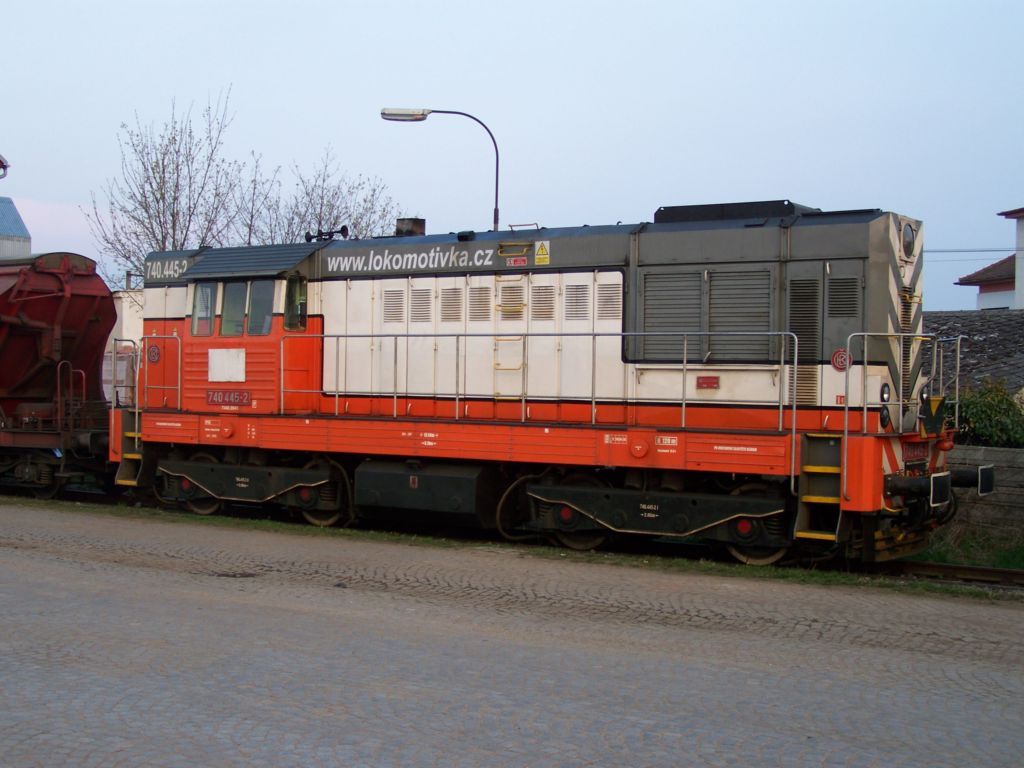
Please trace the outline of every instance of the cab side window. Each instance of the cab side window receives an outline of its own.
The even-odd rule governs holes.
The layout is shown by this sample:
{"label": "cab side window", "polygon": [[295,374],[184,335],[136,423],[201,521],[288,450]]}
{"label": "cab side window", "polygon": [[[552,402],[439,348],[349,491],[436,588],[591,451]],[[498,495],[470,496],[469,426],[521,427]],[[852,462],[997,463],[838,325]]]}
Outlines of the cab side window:
{"label": "cab side window", "polygon": [[193,336],[207,336],[212,335],[214,314],[216,307],[217,290],[218,284],[214,282],[202,282],[196,284],[194,290],[194,301],[192,311],[192,322],[191,331]]}
{"label": "cab side window", "polygon": [[243,332],[245,313],[247,289],[247,283],[224,283],[223,302],[221,319],[220,336],[240,336]]}
{"label": "cab side window", "polygon": [[273,309],[274,289],[274,280],[258,280],[251,283],[249,295],[248,318],[246,331],[247,335],[265,335],[270,334]]}
{"label": "cab side window", "polygon": [[307,281],[304,276],[294,275],[288,278],[286,288],[284,329],[290,331],[305,331],[307,323]]}

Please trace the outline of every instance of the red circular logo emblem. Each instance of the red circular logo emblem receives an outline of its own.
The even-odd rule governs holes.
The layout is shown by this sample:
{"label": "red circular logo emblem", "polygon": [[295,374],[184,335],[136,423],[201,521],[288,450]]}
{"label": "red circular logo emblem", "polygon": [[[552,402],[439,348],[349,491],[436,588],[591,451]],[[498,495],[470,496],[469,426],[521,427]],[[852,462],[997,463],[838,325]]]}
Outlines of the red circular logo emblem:
{"label": "red circular logo emblem", "polygon": [[841,348],[834,351],[831,358],[831,365],[838,371],[845,371],[849,365],[849,357],[846,348]]}
{"label": "red circular logo emblem", "polygon": [[160,349],[156,344],[149,346],[147,350],[147,358],[150,363],[155,364],[159,362],[161,356]]}

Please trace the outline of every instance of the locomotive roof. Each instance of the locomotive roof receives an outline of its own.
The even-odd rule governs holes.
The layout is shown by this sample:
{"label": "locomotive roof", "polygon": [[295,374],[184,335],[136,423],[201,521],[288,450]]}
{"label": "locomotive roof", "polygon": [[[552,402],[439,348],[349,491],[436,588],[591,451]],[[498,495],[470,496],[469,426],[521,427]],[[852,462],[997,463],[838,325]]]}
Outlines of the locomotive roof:
{"label": "locomotive roof", "polygon": [[[323,241],[275,245],[210,248],[151,253],[147,256],[146,285],[155,285],[237,277],[270,277],[289,272],[317,253],[322,276],[378,276],[427,271],[447,272],[500,270],[526,265],[517,259],[514,243],[534,245],[558,240],[560,258],[531,263],[553,269],[590,264],[622,264],[627,252],[629,236],[635,233],[661,233],[733,230],[745,231],[783,227],[811,227],[836,223],[867,224],[885,213],[879,209],[824,211],[779,201],[785,205],[771,203],[662,208],[656,218],[662,222],[473,232]],[[487,263],[474,263],[474,253],[490,252]],[[415,259],[429,262],[429,266],[415,263]]]}
{"label": "locomotive roof", "polygon": [[240,274],[257,277],[277,275],[293,268],[326,244],[327,242],[234,247],[211,249],[203,252],[202,257],[190,266],[184,274],[185,279],[209,279],[229,277]]}

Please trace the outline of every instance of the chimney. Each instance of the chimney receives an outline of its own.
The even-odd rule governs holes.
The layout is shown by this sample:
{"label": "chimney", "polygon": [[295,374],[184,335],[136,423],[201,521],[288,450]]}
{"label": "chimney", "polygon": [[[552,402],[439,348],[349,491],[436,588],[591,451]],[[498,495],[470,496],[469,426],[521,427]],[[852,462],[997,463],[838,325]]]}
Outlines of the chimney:
{"label": "chimney", "polygon": [[395,236],[420,236],[425,235],[425,229],[426,223],[424,218],[397,218]]}

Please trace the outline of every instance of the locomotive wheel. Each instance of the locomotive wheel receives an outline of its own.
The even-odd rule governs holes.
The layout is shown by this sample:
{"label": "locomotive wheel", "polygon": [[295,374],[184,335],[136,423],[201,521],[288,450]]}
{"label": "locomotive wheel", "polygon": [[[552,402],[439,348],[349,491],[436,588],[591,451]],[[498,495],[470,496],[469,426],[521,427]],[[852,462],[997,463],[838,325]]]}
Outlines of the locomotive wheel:
{"label": "locomotive wheel", "polygon": [[788,547],[775,548],[763,547],[745,547],[730,544],[726,546],[727,552],[740,563],[753,566],[766,566],[776,563],[788,553]]}
{"label": "locomotive wheel", "polygon": [[[556,541],[563,546],[575,551],[587,551],[597,549],[608,540],[608,532],[603,529],[585,529],[574,531],[557,531],[552,535]],[[581,474],[574,474],[566,477],[560,484],[593,487],[607,487],[606,483],[593,475]]]}
{"label": "locomotive wheel", "polygon": [[341,496],[337,510],[318,509],[314,508],[300,510],[304,518],[309,524],[319,527],[328,527],[337,525],[341,527],[347,527],[354,522],[353,506],[351,502],[350,482],[343,467],[332,459],[322,457],[310,461],[305,465],[306,469],[321,467],[326,463],[332,470],[331,474],[338,482],[338,491]]}
{"label": "locomotive wheel", "polygon": [[[735,560],[743,564],[753,566],[765,566],[774,564],[783,558],[789,551],[789,547],[756,547],[733,544],[729,544],[724,548]],[[731,491],[729,495],[770,495],[771,491],[770,487],[765,483],[751,482],[739,486]]]}
{"label": "locomotive wheel", "polygon": [[[222,508],[222,501],[209,495],[204,491],[198,490],[195,496],[185,500],[185,506],[192,512],[196,514],[205,516],[214,514]],[[208,453],[202,452],[198,452],[189,457],[190,461],[210,463],[214,464],[219,463],[216,457]]]}

